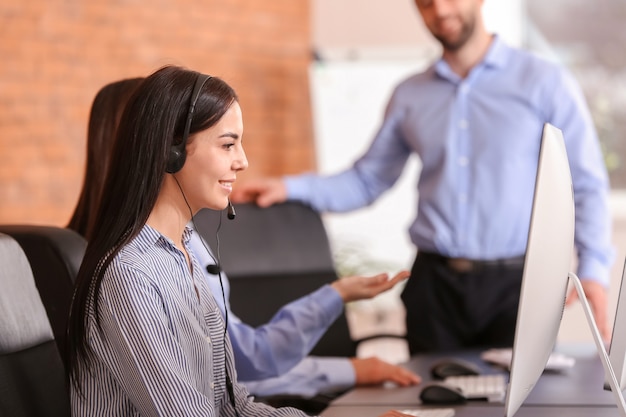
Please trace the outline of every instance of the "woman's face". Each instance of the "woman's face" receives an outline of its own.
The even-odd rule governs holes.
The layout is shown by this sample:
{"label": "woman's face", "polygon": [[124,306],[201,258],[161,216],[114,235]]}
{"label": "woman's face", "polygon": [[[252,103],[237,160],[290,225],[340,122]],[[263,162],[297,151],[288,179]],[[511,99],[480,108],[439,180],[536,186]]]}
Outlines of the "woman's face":
{"label": "woman's face", "polygon": [[247,168],[248,162],[242,145],[243,125],[241,109],[238,103],[234,102],[217,124],[210,128],[192,135],[187,146],[187,158],[181,171],[176,175],[194,214],[203,207],[218,210],[226,208],[231,191],[238,172]]}

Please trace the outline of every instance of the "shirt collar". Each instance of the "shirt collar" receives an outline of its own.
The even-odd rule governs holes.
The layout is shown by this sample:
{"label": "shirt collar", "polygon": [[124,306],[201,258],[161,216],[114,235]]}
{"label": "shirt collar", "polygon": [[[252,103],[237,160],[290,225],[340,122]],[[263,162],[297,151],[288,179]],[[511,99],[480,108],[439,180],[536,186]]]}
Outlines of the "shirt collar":
{"label": "shirt collar", "polygon": [[[498,69],[504,67],[512,50],[498,35],[494,35],[490,46],[482,61],[477,64],[471,71],[470,74],[480,67],[489,67]],[[447,62],[441,57],[435,64],[434,69],[437,76],[448,80],[457,82],[460,81],[460,77],[451,70]]]}
{"label": "shirt collar", "polygon": [[480,65],[483,65],[487,67],[502,68],[504,67],[511,53],[511,49],[498,35],[494,35],[492,42],[483,60]]}
{"label": "shirt collar", "polygon": [[[162,234],[157,230],[153,228],[146,223],[139,233],[137,237],[143,241],[155,245],[168,246],[175,249],[174,243],[167,237]],[[191,237],[192,233],[192,229],[188,224],[183,231],[182,240],[183,243],[186,247]]]}

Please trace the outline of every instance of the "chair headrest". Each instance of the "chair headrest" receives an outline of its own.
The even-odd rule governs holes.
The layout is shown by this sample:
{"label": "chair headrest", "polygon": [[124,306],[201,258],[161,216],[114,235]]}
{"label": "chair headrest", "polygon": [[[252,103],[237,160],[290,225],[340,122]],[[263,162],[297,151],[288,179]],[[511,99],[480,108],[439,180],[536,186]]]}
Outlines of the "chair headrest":
{"label": "chair headrest", "polygon": [[20,246],[12,237],[0,233],[0,353],[6,354],[29,348],[54,339],[50,324],[34,281],[33,275],[27,258]]}
{"label": "chair headrest", "polygon": [[81,264],[87,244],[86,240],[78,233],[70,229],[52,226],[38,225],[0,225],[0,232],[11,236],[20,244],[30,260],[32,264],[37,263],[34,259],[47,257],[54,258],[56,262],[61,262],[71,277],[73,283]]}
{"label": "chair headrest", "polygon": [[233,220],[229,220],[218,211],[202,210],[195,216],[194,220],[199,232],[210,245],[214,253],[218,253],[216,236],[219,232],[219,250],[221,265],[231,280],[240,276],[300,273],[334,271],[334,264],[326,231],[320,214],[307,205],[295,202],[288,202],[263,208],[253,204],[242,204],[234,205],[238,216]]}

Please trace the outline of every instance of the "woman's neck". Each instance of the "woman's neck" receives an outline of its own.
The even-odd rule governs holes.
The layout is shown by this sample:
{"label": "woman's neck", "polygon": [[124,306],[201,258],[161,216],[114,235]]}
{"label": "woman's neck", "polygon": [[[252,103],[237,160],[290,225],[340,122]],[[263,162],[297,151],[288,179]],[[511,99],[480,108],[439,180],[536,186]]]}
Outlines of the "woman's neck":
{"label": "woman's neck", "polygon": [[164,185],[148,218],[147,224],[172,240],[179,249],[183,250],[181,238],[184,230],[191,218],[191,214],[182,197],[178,188],[173,189]]}

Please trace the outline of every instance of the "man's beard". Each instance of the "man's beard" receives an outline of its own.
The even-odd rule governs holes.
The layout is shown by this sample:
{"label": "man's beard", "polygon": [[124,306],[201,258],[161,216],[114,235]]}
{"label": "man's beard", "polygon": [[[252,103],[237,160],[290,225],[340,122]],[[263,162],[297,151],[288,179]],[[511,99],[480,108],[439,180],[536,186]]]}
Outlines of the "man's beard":
{"label": "man's beard", "polygon": [[441,43],[445,51],[455,52],[462,48],[472,36],[474,32],[475,26],[475,21],[473,18],[472,20],[462,25],[461,31],[456,39],[451,40],[441,35],[434,35],[435,38]]}

